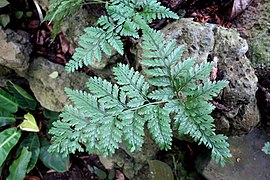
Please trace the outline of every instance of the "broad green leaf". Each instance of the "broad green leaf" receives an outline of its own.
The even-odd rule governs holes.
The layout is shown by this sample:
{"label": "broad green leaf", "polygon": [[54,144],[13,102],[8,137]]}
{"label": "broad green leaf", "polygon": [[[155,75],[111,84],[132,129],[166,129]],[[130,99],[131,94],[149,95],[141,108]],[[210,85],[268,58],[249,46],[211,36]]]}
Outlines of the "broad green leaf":
{"label": "broad green leaf", "polygon": [[18,108],[18,104],[16,100],[12,95],[0,88],[0,109],[6,110],[8,112],[13,113],[17,112]]}
{"label": "broad green leaf", "polygon": [[34,116],[29,113],[28,113],[24,115],[24,119],[25,118],[23,122],[21,123],[19,127],[23,130],[25,131],[34,132],[39,132],[39,129],[36,122]]}
{"label": "broad green leaf", "polygon": [[7,0],[1,0],[0,3],[0,8],[2,8],[10,4]]}
{"label": "broad green leaf", "polygon": [[52,153],[48,152],[49,147],[51,144],[47,140],[43,139],[42,141],[41,139],[41,146],[40,153],[39,157],[41,161],[42,161],[44,165],[51,169],[55,170],[59,172],[64,172],[68,170],[69,166],[69,156],[65,157],[64,157],[60,154],[56,153]]}
{"label": "broad green leaf", "polygon": [[16,120],[14,116],[15,115],[13,115],[10,113],[3,110],[0,110],[0,127],[3,126],[9,125],[14,123],[15,121],[16,123]]}
{"label": "broad green leaf", "polygon": [[7,84],[10,89],[13,93],[16,100],[20,108],[28,110],[35,110],[37,103],[37,101],[28,93],[22,88],[19,86],[15,84],[10,81],[8,81]]}
{"label": "broad green leaf", "polygon": [[21,19],[23,15],[23,11],[17,11],[15,12],[15,16],[17,19]]}
{"label": "broad green leaf", "polygon": [[17,155],[18,153],[19,155],[24,147],[28,148],[28,149],[32,154],[30,161],[27,168],[27,173],[29,173],[35,166],[37,162],[39,156],[40,150],[40,144],[38,135],[35,133],[33,134],[31,133],[23,140],[19,147]]}
{"label": "broad green leaf", "polygon": [[6,159],[10,151],[17,143],[21,135],[21,131],[17,131],[16,127],[7,129],[0,133],[0,166],[2,166],[2,165]]}
{"label": "broad green leaf", "polygon": [[1,26],[6,27],[7,25],[10,21],[10,16],[7,14],[1,14],[0,17],[0,25],[3,25]]}
{"label": "broad green leaf", "polygon": [[13,162],[9,168],[9,173],[10,171],[9,177],[8,175],[7,180],[23,180],[26,174],[27,168],[31,158],[32,153],[29,151],[24,147],[19,157],[19,158],[14,161]]}
{"label": "broad green leaf", "polygon": [[157,160],[149,160],[148,162],[150,169],[150,173],[152,177],[150,178],[154,180],[159,179],[174,180],[173,172],[172,171],[171,167],[167,164],[161,161]]}

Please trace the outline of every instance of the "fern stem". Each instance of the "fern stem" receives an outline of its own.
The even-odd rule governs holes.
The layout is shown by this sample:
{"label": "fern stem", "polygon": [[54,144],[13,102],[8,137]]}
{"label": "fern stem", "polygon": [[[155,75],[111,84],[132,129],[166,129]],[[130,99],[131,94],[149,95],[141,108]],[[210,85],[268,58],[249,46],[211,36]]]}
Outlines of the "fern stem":
{"label": "fern stem", "polygon": [[155,105],[169,102],[167,101],[160,101],[156,102],[148,103],[147,104],[134,108],[128,110],[134,111],[142,108],[150,105]]}
{"label": "fern stem", "polygon": [[[145,33],[147,33],[151,39],[154,44],[159,50],[158,52],[160,56],[163,60],[164,62],[166,58],[166,53],[163,48],[162,50],[156,42],[151,35],[151,33],[149,33],[146,29]],[[165,66],[167,70],[169,76],[169,80],[172,87],[172,89],[177,89],[175,85],[175,83],[173,79],[174,79],[172,75],[171,76],[170,68],[171,67],[169,67],[164,63],[163,63]],[[176,93],[175,93],[178,99],[181,97],[178,96],[178,92]]]}

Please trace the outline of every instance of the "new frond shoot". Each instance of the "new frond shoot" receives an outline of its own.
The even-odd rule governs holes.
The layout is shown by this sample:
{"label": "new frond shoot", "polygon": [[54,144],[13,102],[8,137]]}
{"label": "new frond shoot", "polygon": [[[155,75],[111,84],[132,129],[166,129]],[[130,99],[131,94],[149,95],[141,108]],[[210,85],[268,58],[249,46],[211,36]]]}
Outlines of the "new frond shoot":
{"label": "new frond shoot", "polygon": [[50,131],[53,143],[49,150],[64,154],[75,153],[75,151],[84,151],[83,144],[87,152],[101,154],[105,156],[112,155],[123,141],[131,152],[141,149],[144,141],[144,128],[147,128],[153,139],[161,148],[166,150],[170,149],[172,144],[173,130],[177,130],[180,135],[189,135],[197,142],[206,146],[212,150],[212,158],[222,166],[231,155],[228,148],[227,137],[214,133],[214,121],[210,114],[214,108],[210,101],[215,96],[229,83],[223,80],[218,82],[209,80],[209,75],[214,65],[213,63],[207,62],[197,65],[194,58],[189,58],[185,61],[181,61],[181,56],[184,50],[183,46],[176,47],[176,41],[166,42],[161,33],[147,28],[143,33],[143,44],[142,48],[144,49],[142,64],[144,70],[142,74],[127,65],[119,64],[113,69],[113,74],[115,78],[115,85],[98,77],[91,77],[87,85],[89,92],[77,90],[66,89],[66,93],[73,104],[65,106],[65,111],[61,115],[62,119],[53,123],[53,127]]}
{"label": "new frond shoot", "polygon": [[[161,5],[161,3],[154,0],[107,0],[106,3],[106,9],[108,16],[103,16],[99,18],[97,27],[89,27],[85,28],[85,34],[79,38],[79,43],[80,47],[76,48],[73,56],[71,60],[67,63],[66,68],[67,72],[72,72],[80,68],[84,65],[90,65],[94,62],[100,62],[104,53],[109,56],[112,55],[112,50],[116,50],[119,54],[123,55],[123,43],[121,40],[121,36],[129,36],[135,38],[139,38],[138,30],[143,29],[149,29],[148,23],[150,23],[155,19],[169,18],[178,19],[177,15]],[[46,19],[54,19],[53,14]],[[57,17],[62,17],[60,13]],[[77,4],[80,4],[78,0]],[[76,7],[76,4],[73,5]],[[53,13],[56,14],[57,12]]]}

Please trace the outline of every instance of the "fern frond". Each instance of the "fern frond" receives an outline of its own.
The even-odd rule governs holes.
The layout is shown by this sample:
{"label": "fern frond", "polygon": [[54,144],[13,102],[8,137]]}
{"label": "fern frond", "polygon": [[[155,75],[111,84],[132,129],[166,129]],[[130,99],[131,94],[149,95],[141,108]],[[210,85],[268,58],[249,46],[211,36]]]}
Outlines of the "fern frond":
{"label": "fern frond", "polygon": [[119,36],[112,32],[107,32],[101,28],[95,27],[85,28],[85,34],[80,37],[79,39],[79,43],[80,47],[75,49],[75,52],[71,59],[66,65],[66,70],[69,72],[73,72],[77,69],[82,67],[84,65],[89,65],[93,63],[95,61],[101,61],[102,57],[102,52],[103,52],[109,56],[111,55],[111,48],[113,48],[117,50],[120,54],[123,54],[123,44]]}
{"label": "fern frond", "polygon": [[130,152],[134,152],[136,150],[141,150],[144,140],[144,125],[146,121],[145,118],[142,117],[135,112],[129,111],[125,111],[124,113],[119,116],[121,117],[123,126],[124,126],[123,131],[123,137],[125,141],[125,143]]}
{"label": "fern frond", "polygon": [[84,0],[60,0],[62,1],[57,0],[53,0],[50,4],[49,9],[43,21],[49,21],[50,24],[53,20],[54,22],[54,24],[52,34],[52,39],[56,39],[55,38],[59,30],[61,23],[65,17],[71,15],[79,9],[84,2]]}
{"label": "fern frond", "polygon": [[167,8],[163,6],[161,6],[161,3],[156,1],[157,0],[144,0],[142,4],[141,2],[141,8],[144,9],[140,12],[138,13],[149,23],[153,22],[152,21],[152,20],[157,19],[168,18],[177,19],[179,18],[176,14],[172,12]]}
{"label": "fern frond", "polygon": [[170,72],[170,65],[171,67],[173,62],[168,62],[167,59],[170,53],[168,53],[173,51],[175,47],[173,46],[174,42],[166,46],[167,45],[165,41],[164,40],[163,34],[157,31],[150,29],[144,31],[143,40],[143,46],[142,46],[145,51],[142,55],[145,60],[140,63],[146,67],[152,67],[145,70],[144,69],[144,73],[148,75],[150,77],[148,81],[152,85],[159,87],[166,87],[171,85]]}
{"label": "fern frond", "polygon": [[168,100],[172,100],[174,97],[174,93],[171,88],[162,88],[158,89],[154,91],[149,94],[148,93],[148,98],[155,100],[159,100],[161,101]]}
{"label": "fern frond", "polygon": [[92,95],[94,95],[94,97],[98,98],[97,100],[100,104],[101,105],[103,110],[110,114],[114,114],[117,112],[122,112],[126,107],[126,99],[124,98],[119,98],[119,96],[123,96],[126,97],[126,94],[123,92],[122,91],[120,95],[120,89],[117,85],[113,85],[109,82],[105,80],[100,79],[102,78],[92,77],[94,78],[90,78],[88,84],[87,82],[87,87],[88,87]]}
{"label": "fern frond", "polygon": [[117,117],[109,117],[102,120],[102,125],[99,129],[98,134],[100,134],[99,141],[100,141],[100,145],[99,148],[102,153],[103,156],[107,156],[111,155],[115,153],[115,149],[117,149],[119,148],[119,144],[122,140],[122,128],[121,124],[118,120]]}
{"label": "fern frond", "polygon": [[137,107],[144,104],[147,100],[147,94],[149,89],[149,85],[148,84],[140,73],[136,71],[135,72],[133,68],[129,68],[127,65],[121,64],[119,64],[116,68],[112,69],[118,84],[122,85],[121,90],[125,92],[129,98],[130,100],[127,105],[132,108]]}
{"label": "fern frond", "polygon": [[[109,0],[106,4],[106,9],[108,13],[108,18],[107,16],[103,16],[99,18],[98,23],[99,27],[91,27],[85,29],[86,33],[80,37],[79,41],[80,47],[76,49],[71,61],[67,63],[66,68],[67,72],[72,72],[80,68],[84,65],[90,65],[95,61],[99,62],[102,57],[102,52],[109,56],[111,55],[111,49],[114,49],[123,56],[123,44],[121,40],[120,36],[130,36],[135,38],[139,38],[138,30],[142,29],[146,30],[151,28],[147,24],[147,22],[151,22],[153,19],[170,18],[178,19],[178,16],[165,7],[161,6],[161,4],[155,0],[139,1],[113,0]],[[144,9],[141,12],[140,8]],[[163,39],[159,37],[161,40]]]}
{"label": "fern frond", "polygon": [[[144,126],[147,122],[147,127],[155,142],[159,145],[161,149],[170,149],[172,138],[171,120],[170,117],[174,117],[173,125],[178,131],[179,135],[185,134],[191,136],[196,142],[201,143],[212,150],[212,158],[222,166],[231,155],[228,148],[227,137],[215,134],[214,120],[210,115],[214,108],[209,102],[214,96],[218,95],[219,91],[227,85],[227,81],[213,82],[209,81],[209,75],[213,67],[214,63],[206,63],[196,64],[194,58],[189,58],[182,62],[180,59],[184,51],[183,46],[176,47],[176,41],[166,42],[162,33],[149,29],[143,29],[143,59],[142,63],[147,79],[138,72],[124,64],[120,64],[112,70],[115,77],[116,85],[96,77],[91,78],[87,84],[90,93],[76,90],[66,89],[66,93],[74,105],[66,107],[66,112],[61,115],[63,119],[57,122],[54,127],[64,125],[60,132],[52,131],[55,136],[55,141],[63,146],[73,140],[75,141],[71,147],[68,145],[62,149],[57,145],[52,146],[54,151],[73,152],[76,150],[83,150],[77,145],[81,143],[87,146],[87,151],[91,152],[100,153],[106,156],[113,154],[123,140],[131,152],[142,147],[144,135]],[[111,28],[110,23],[117,23],[103,17],[100,22],[104,28],[97,28],[98,30],[111,33],[121,32],[123,27],[120,23],[116,29]],[[143,1],[132,0],[127,3],[134,3],[136,7],[142,6]],[[121,0],[115,0],[112,6],[120,4],[124,7],[127,4]],[[130,15],[124,15],[115,18],[122,22],[122,18]],[[149,84],[154,86],[153,90],[150,92]],[[99,56],[100,54],[94,51],[94,56]],[[95,43],[96,40],[84,39]],[[83,122],[80,127],[77,122]],[[72,137],[66,137],[69,132]],[[107,37],[109,45],[109,40],[112,36]],[[85,128],[85,124],[90,128]]]}
{"label": "fern frond", "polygon": [[154,140],[159,146],[161,149],[165,149],[166,150],[170,149],[172,142],[172,130],[170,126],[171,119],[170,118],[169,113],[165,110],[157,106],[156,105],[154,109],[153,107],[152,117],[148,120],[147,125],[148,128]]}
{"label": "fern frond", "polygon": [[[82,152],[83,150],[80,143],[84,143],[87,144],[89,143],[93,145],[92,149],[97,149],[95,148],[97,145],[95,136],[97,135],[94,132],[93,126],[88,126],[89,124],[90,123],[86,121],[86,118],[83,113],[80,113],[77,109],[70,106],[66,106],[65,108],[65,112],[60,115],[64,119],[61,121],[57,121],[53,123],[53,127],[50,129],[49,134],[53,135],[52,140],[53,144],[51,145],[49,150],[52,151],[56,151],[66,156],[70,153],[74,153],[77,151]],[[86,131],[90,133],[85,136],[84,132]],[[88,138],[89,134],[90,136],[95,139],[92,139]]]}
{"label": "fern frond", "polygon": [[263,146],[262,151],[269,155],[270,155],[270,142],[266,142],[264,145],[264,148]]}
{"label": "fern frond", "polygon": [[[212,157],[223,166],[227,158],[231,156],[225,136],[215,134],[214,129],[213,119],[210,115],[214,107],[206,101],[211,100],[213,96],[217,95],[223,87],[224,88],[227,84],[226,80],[215,83],[208,80],[211,71],[214,65],[213,63],[203,63],[194,65],[196,59],[190,58],[185,61],[181,62],[179,58],[183,52],[183,46],[175,47],[175,42],[166,43],[163,38],[159,38],[162,34],[154,30],[144,31],[143,48],[145,51],[142,56],[146,59],[141,62],[147,69],[143,71],[148,75],[150,84],[159,87],[159,89],[149,94],[148,97],[154,99],[169,99],[167,104],[165,104],[164,109],[171,113],[176,113],[174,125],[178,130],[180,135],[183,134],[187,134],[194,138],[194,140],[204,144],[208,147],[212,149]],[[176,97],[177,101],[172,99]],[[172,89],[169,92],[168,89]]]}
{"label": "fern frond", "polygon": [[190,102],[190,99],[195,100],[201,100],[205,101],[208,100],[212,100],[213,97],[218,95],[218,94],[222,89],[228,85],[228,81],[222,80],[221,81],[213,82],[209,81],[205,81],[201,84],[198,85],[195,90],[193,95],[188,99]]}
{"label": "fern frond", "polygon": [[203,81],[207,80],[212,69],[213,69],[214,63],[214,62],[208,62],[204,63],[199,64],[201,65],[196,64],[195,67],[191,68],[184,76],[186,78],[180,77],[176,77],[177,84],[176,86],[176,90],[179,91],[183,92],[185,95],[189,95],[191,91],[192,91],[197,87],[196,82],[200,80]]}
{"label": "fern frond", "polygon": [[106,113],[103,108],[99,106],[98,102],[96,97],[83,91],[73,90],[66,88],[65,91],[70,100],[73,102],[77,109],[87,117],[92,118],[95,120],[98,120],[108,116],[110,115]]}
{"label": "fern frond", "polygon": [[184,106],[179,104],[179,110],[175,118],[175,127],[179,129],[179,134],[187,134],[191,136],[196,142],[202,143],[208,148],[212,149],[212,157],[215,161],[223,166],[228,159],[231,155],[229,149],[228,150],[229,145],[226,141],[227,137],[220,135],[216,135],[214,132],[214,126],[213,122],[214,122],[213,118],[208,113],[212,112],[213,108],[209,108],[210,104],[206,103],[205,106],[200,106],[190,107]]}

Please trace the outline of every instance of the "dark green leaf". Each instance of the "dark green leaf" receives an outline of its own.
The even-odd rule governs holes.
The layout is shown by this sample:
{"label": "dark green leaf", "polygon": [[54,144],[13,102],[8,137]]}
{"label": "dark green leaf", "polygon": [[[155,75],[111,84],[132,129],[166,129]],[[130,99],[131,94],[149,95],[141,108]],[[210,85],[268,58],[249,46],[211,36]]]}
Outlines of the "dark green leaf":
{"label": "dark green leaf", "polygon": [[16,120],[14,116],[15,115],[13,115],[10,113],[0,109],[0,127],[3,126],[9,125],[15,122],[16,122]]}
{"label": "dark green leaf", "polygon": [[103,170],[102,170],[94,166],[94,170],[96,175],[97,175],[100,180],[108,178],[107,177],[106,171],[105,173]]}
{"label": "dark green leaf", "polygon": [[15,12],[15,16],[17,19],[21,19],[23,15],[23,12],[21,11],[17,11]]}
{"label": "dark green leaf", "polygon": [[23,148],[27,147],[28,149],[32,154],[31,159],[28,165],[27,169],[27,173],[29,173],[35,166],[37,162],[39,156],[40,150],[40,144],[38,135],[35,133],[36,134],[31,133],[24,139],[20,145],[19,149],[17,154],[20,154]]}
{"label": "dark green leaf", "polygon": [[48,121],[46,121],[46,132],[49,133],[47,132],[51,129],[53,122],[57,121],[59,118],[59,113],[57,112],[52,111],[45,109],[43,112],[44,117],[48,119]]}
{"label": "dark green leaf", "polygon": [[34,12],[28,11],[27,10],[26,15],[27,17],[31,17],[33,13]]}
{"label": "dark green leaf", "polygon": [[57,112],[52,111],[45,109],[43,112],[44,117],[50,120],[58,120],[59,116],[59,113]]}
{"label": "dark green leaf", "polygon": [[9,177],[8,175],[7,180],[23,180],[25,176],[28,164],[30,161],[31,155],[32,153],[27,150],[28,149],[24,147],[18,159],[13,162],[9,168],[9,173],[10,171]]}
{"label": "dark green leaf", "polygon": [[0,25],[3,25],[1,26],[6,27],[7,25],[10,21],[10,16],[7,14],[1,14],[0,17]]}
{"label": "dark green leaf", "polygon": [[10,4],[9,3],[7,0],[1,0],[0,3],[0,8],[2,8]]}
{"label": "dark green leaf", "polygon": [[44,139],[42,140],[41,141],[41,146],[40,153],[39,157],[40,159],[48,168],[53,169],[59,172],[64,172],[68,170],[69,166],[69,156],[65,157],[61,156],[61,154],[56,153],[52,153],[48,152],[48,151],[50,144],[51,143]]}
{"label": "dark green leaf", "polygon": [[15,84],[10,81],[8,81],[7,84],[11,91],[13,92],[14,96],[18,103],[19,107],[23,108],[21,109],[26,109],[35,110],[37,103],[35,99],[22,88],[19,86]]}
{"label": "dark green leaf", "polygon": [[161,161],[157,160],[149,160],[148,163],[150,167],[150,172],[152,176],[151,179],[159,179],[174,180],[173,172],[172,171],[171,167],[167,164]]}
{"label": "dark green leaf", "polygon": [[17,131],[16,127],[7,129],[0,133],[0,166],[2,166],[2,165],[6,159],[10,151],[17,143],[21,135],[21,131]]}
{"label": "dark green leaf", "polygon": [[13,113],[17,112],[18,108],[18,103],[17,103],[15,98],[13,96],[2,89],[0,87],[0,108],[6,110],[8,112]]}

